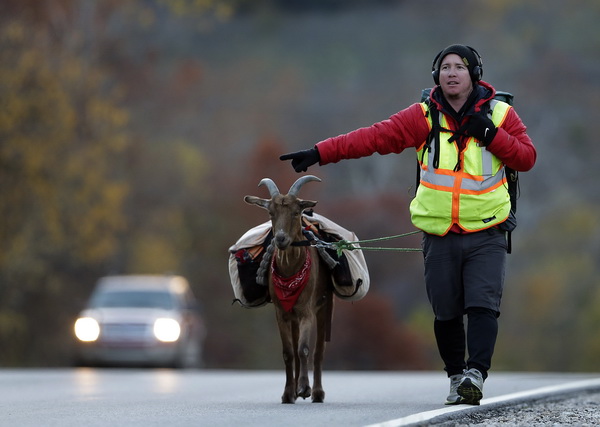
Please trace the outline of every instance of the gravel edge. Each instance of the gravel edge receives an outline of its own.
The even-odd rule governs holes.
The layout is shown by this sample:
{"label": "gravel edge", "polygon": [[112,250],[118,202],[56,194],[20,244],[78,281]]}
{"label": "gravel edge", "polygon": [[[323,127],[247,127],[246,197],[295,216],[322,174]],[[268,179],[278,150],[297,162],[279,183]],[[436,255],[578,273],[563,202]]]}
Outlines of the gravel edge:
{"label": "gravel edge", "polygon": [[587,426],[600,426],[600,388],[593,388],[522,400],[513,401],[478,407],[471,407],[464,411],[455,412],[438,416],[423,423],[411,424],[415,426],[463,427],[480,426],[532,426],[539,427],[568,425]]}

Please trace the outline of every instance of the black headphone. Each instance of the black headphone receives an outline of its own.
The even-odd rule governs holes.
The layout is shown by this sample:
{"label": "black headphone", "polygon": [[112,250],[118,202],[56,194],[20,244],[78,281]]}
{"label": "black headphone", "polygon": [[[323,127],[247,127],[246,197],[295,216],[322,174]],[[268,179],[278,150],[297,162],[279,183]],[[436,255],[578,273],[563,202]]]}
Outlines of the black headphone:
{"label": "black headphone", "polygon": [[[470,71],[470,74],[472,81],[477,82],[481,80],[483,73],[483,65],[481,57],[477,51],[473,48],[469,46],[465,45],[465,47],[469,49],[473,52],[475,57],[477,61],[477,65]],[[439,85],[439,77],[440,71],[436,64],[446,49],[442,49],[435,57],[432,64],[432,76],[434,81],[436,85]]]}

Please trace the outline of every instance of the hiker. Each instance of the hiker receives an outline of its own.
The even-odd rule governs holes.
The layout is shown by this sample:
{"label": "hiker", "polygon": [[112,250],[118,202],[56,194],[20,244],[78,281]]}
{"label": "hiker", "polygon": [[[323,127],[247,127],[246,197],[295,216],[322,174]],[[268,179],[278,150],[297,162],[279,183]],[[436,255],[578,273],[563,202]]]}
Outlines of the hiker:
{"label": "hiker", "polygon": [[[465,404],[478,405],[483,395],[483,385],[488,375],[497,336],[507,250],[507,234],[517,224],[512,215],[505,168],[528,172],[536,161],[536,151],[521,119],[509,104],[493,100],[496,92],[490,84],[481,80],[483,73],[482,60],[476,50],[466,45],[454,44],[441,51],[432,62],[432,74],[435,84],[427,101],[414,104],[383,121],[339,136],[323,140],[310,149],[282,155],[280,160],[290,160],[295,172],[305,172],[310,165],[335,163],[343,159],[354,159],[379,154],[399,153],[410,147],[416,149],[420,176],[415,197],[410,204],[411,222],[423,232],[424,276],[427,293],[434,313],[434,332],[439,352],[450,381],[450,391],[445,404]],[[467,318],[466,331],[464,321],[465,314]]]}

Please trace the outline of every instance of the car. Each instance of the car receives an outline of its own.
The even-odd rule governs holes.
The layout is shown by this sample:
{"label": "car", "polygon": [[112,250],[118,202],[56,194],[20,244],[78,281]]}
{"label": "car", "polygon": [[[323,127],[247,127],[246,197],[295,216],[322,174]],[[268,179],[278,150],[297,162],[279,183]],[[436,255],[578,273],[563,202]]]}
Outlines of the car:
{"label": "car", "polygon": [[86,307],[80,314],[74,324],[76,347],[75,361],[78,365],[91,366],[153,366],[183,368],[196,368],[202,365],[202,346],[205,333],[205,329],[198,303],[191,290],[188,282],[184,277],[173,275],[122,275],[103,277],[98,281]]}

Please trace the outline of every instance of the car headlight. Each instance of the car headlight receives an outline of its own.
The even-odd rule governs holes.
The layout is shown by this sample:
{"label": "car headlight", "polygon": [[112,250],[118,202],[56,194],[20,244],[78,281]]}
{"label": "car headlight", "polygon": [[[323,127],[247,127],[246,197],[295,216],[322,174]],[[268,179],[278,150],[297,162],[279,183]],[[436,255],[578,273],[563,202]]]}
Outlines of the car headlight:
{"label": "car headlight", "polygon": [[160,318],[155,321],[153,330],[155,336],[159,341],[166,342],[174,342],[178,340],[181,332],[181,328],[179,324],[176,320],[169,318]]}
{"label": "car headlight", "polygon": [[83,317],[76,320],[74,328],[76,337],[81,341],[86,342],[91,342],[96,341],[99,336],[100,332],[100,327],[98,322],[94,319],[90,317]]}

